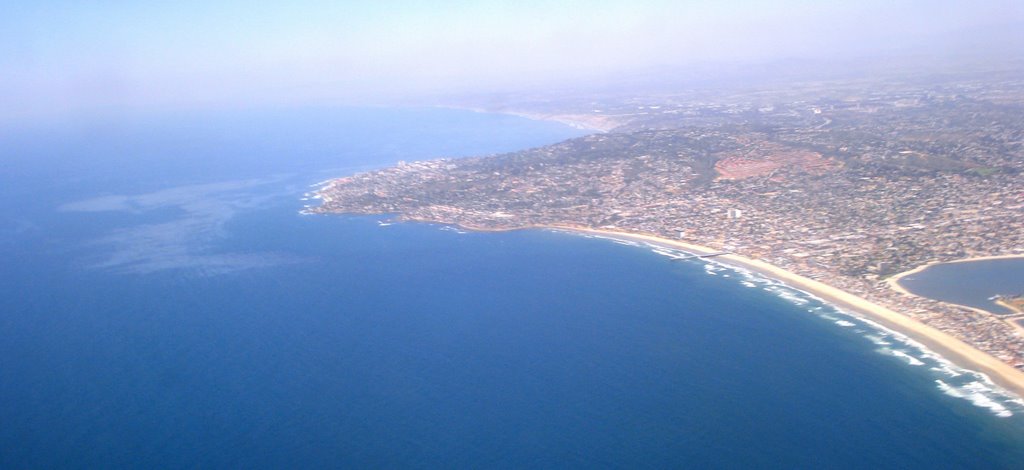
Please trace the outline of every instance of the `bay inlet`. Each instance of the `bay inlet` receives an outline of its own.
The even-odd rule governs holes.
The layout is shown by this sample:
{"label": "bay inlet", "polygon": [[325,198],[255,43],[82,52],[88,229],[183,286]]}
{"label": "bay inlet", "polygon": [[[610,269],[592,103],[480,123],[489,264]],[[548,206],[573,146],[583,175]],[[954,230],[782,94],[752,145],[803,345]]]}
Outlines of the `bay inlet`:
{"label": "bay inlet", "polygon": [[997,315],[1016,318],[1013,311],[997,303],[999,297],[1019,296],[1024,294],[1024,254],[1014,257],[1002,257],[971,259],[955,262],[933,264],[901,275],[895,282],[910,294],[981,310]]}

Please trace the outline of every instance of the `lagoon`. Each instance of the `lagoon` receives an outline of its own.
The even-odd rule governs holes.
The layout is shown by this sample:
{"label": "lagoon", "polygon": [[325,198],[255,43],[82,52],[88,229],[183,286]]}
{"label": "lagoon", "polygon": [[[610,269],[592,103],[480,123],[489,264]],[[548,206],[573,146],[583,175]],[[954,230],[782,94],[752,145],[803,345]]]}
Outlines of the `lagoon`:
{"label": "lagoon", "polygon": [[960,262],[934,264],[919,271],[909,273],[898,280],[899,285],[915,295],[983,310],[1000,315],[1004,315],[1014,313],[994,301],[995,296],[1008,296],[1024,294],[1024,255],[1014,258],[968,260]]}

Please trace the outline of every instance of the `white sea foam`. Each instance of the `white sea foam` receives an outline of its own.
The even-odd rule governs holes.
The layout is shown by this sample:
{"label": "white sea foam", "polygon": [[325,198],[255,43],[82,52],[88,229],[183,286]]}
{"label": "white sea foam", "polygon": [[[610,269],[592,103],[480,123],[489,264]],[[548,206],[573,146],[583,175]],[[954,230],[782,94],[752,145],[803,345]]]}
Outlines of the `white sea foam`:
{"label": "white sea foam", "polygon": [[890,342],[885,340],[882,336],[878,335],[873,335],[870,334],[863,336],[868,339],[873,343],[880,346],[887,346],[893,344]]}
{"label": "white sea foam", "polygon": [[[941,380],[936,380],[938,388],[944,393],[950,396],[967,400],[977,407],[986,408],[992,412],[995,416],[1006,418],[1013,416],[1013,412],[1003,404],[998,401],[998,397],[993,397],[994,391],[990,386],[979,381],[972,382],[959,386],[953,386]],[[1018,403],[1020,400],[1009,400],[1014,403]]]}
{"label": "white sea foam", "polygon": [[656,254],[667,257],[673,259],[680,259],[684,258],[685,254],[674,250],[670,250],[661,248],[653,248],[651,251]]}
{"label": "white sea foam", "polygon": [[958,377],[963,375],[951,367],[940,365],[936,366],[930,367],[930,370],[943,373],[950,377]]}
{"label": "white sea foam", "polygon": [[791,291],[781,289],[777,289],[773,292],[777,295],[776,296],[797,305],[805,305],[811,301]]}
{"label": "white sea foam", "polygon": [[[810,293],[791,287],[783,282],[765,277],[746,269],[726,264],[714,259],[698,259],[704,262],[704,270],[709,275],[717,275],[722,271],[734,272],[739,283],[746,287],[761,287],[763,291],[772,293],[799,306],[807,306],[807,311],[822,319],[828,320],[841,327],[850,328],[859,335],[881,347],[875,351],[900,359],[909,366],[927,366],[930,374],[941,374],[946,381],[935,379],[938,388],[947,395],[970,401],[973,405],[987,409],[998,417],[1010,417],[1015,412],[1024,412],[1024,398],[1019,397],[994,384],[988,376],[982,373],[958,367],[922,344],[901,333],[886,327],[860,314],[844,310]],[[690,253],[646,243],[657,254],[673,258],[689,256]],[[641,246],[637,244],[608,237],[595,236],[594,238],[606,238],[622,245]],[[731,277],[728,273],[721,277]],[[901,347],[893,348],[898,343]]]}
{"label": "white sea foam", "polygon": [[902,350],[898,349],[881,348],[879,351],[881,351],[887,354],[906,360],[909,365],[915,366],[919,366],[924,365],[924,362]]}
{"label": "white sea foam", "polygon": [[961,392],[957,389],[944,382],[941,380],[936,379],[935,381],[942,392],[950,396],[958,398],[964,398],[965,394]]}
{"label": "white sea foam", "polygon": [[[765,278],[746,270],[736,268],[732,270],[740,273],[744,279],[741,283],[746,286],[761,285],[763,290],[787,299],[798,299],[802,303],[816,302],[821,304],[807,309],[819,317],[830,320],[842,327],[859,326],[853,330],[881,348],[877,351],[903,360],[907,365],[916,367],[926,365],[932,373],[941,374],[949,380],[971,380],[962,385],[950,384],[940,380],[936,380],[943,392],[961,399],[966,399],[976,406],[987,409],[997,417],[1010,417],[1015,412],[1024,412],[1024,398],[1015,395],[998,386],[985,374],[959,367],[922,344],[899,332],[888,328],[859,314],[843,310],[812,294],[791,287],[781,282]],[[890,348],[896,342],[906,348]],[[842,320],[834,315],[846,317]]]}

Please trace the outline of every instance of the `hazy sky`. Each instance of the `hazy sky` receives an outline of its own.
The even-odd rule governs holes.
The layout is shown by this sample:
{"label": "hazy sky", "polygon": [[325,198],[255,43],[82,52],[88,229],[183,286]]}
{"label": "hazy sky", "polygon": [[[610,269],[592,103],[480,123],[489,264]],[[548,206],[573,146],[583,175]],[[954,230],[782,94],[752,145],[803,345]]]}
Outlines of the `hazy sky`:
{"label": "hazy sky", "polygon": [[767,61],[786,58],[864,56],[899,48],[923,48],[934,39],[957,41],[964,32],[1024,22],[1024,0],[949,0],[771,1],[747,0],[693,1],[531,1],[311,1],[267,2],[69,0],[0,1],[0,118],[76,114],[121,107],[220,106],[248,103],[373,102],[396,96],[447,90],[482,91],[565,81],[580,77],[638,67],[685,64],[700,61]]}

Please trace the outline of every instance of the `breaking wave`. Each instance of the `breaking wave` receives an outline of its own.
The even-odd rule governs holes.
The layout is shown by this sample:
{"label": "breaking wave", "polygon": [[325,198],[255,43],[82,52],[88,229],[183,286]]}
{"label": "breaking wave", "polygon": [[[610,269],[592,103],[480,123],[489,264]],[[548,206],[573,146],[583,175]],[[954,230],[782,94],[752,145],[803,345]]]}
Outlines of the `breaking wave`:
{"label": "breaking wave", "polygon": [[700,263],[706,274],[726,278],[733,274],[736,283],[749,288],[759,288],[796,306],[803,307],[808,313],[852,332],[877,346],[876,352],[897,359],[905,365],[921,369],[934,376],[937,389],[946,395],[968,401],[975,406],[986,409],[995,416],[1006,419],[1016,413],[1024,413],[1024,400],[995,384],[985,374],[960,367],[909,337],[862,316],[839,308],[812,294],[791,287],[782,282],[764,277],[749,270],[719,262],[711,258],[694,258],[692,254],[684,251],[652,244],[595,235],[587,237],[607,239],[623,245],[648,248],[655,254],[687,262]]}

